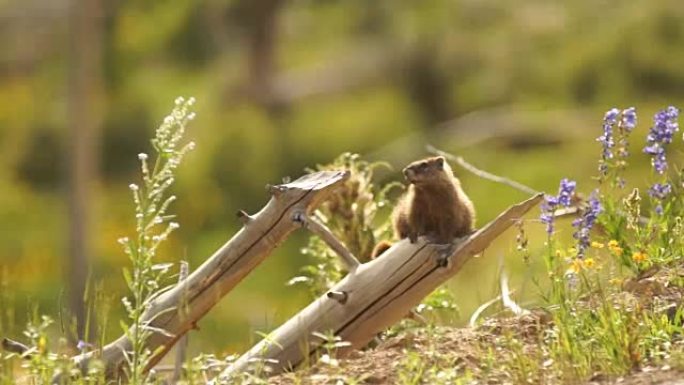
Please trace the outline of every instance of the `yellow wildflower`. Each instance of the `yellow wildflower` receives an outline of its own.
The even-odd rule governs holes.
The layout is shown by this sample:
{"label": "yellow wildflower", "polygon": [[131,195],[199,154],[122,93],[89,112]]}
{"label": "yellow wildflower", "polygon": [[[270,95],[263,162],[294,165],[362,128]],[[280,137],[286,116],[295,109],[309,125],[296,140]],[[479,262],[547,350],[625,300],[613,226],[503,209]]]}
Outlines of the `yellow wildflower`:
{"label": "yellow wildflower", "polygon": [[633,253],[632,258],[633,261],[639,263],[640,263],[648,259],[648,255],[645,253],[641,251]]}
{"label": "yellow wildflower", "polygon": [[37,345],[38,350],[41,354],[47,351],[47,340],[45,336],[41,335],[38,340],[38,344]]}
{"label": "yellow wildflower", "polygon": [[568,271],[576,273],[579,273],[582,269],[582,261],[579,259],[573,259],[568,270]]}
{"label": "yellow wildflower", "polygon": [[599,242],[593,241],[591,243],[591,247],[595,248],[600,249],[604,247],[604,244]]}
{"label": "yellow wildflower", "polygon": [[583,267],[587,269],[590,269],[595,266],[595,262],[593,258],[588,258],[583,261]]}
{"label": "yellow wildflower", "polygon": [[619,278],[613,278],[609,280],[609,283],[612,285],[618,286],[622,284],[623,280]]}
{"label": "yellow wildflower", "polygon": [[608,246],[609,250],[617,256],[621,256],[623,252],[623,250],[619,245],[619,244],[616,240],[612,240],[608,242]]}

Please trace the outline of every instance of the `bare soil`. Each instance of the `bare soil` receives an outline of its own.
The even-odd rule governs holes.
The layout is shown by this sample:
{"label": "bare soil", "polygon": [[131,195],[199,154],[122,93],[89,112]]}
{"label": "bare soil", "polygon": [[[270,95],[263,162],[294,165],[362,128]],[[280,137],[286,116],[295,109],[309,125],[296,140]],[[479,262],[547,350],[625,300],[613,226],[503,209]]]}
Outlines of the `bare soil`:
{"label": "bare soil", "polygon": [[[405,367],[407,352],[418,352],[426,364],[440,370],[451,368],[463,375],[468,372],[472,374],[472,379],[465,383],[478,384],[558,383],[563,383],[550,377],[526,380],[515,378],[505,371],[487,365],[483,360],[485,346],[490,345],[496,355],[506,360],[511,353],[504,351],[511,347],[499,345],[500,337],[514,333],[524,340],[523,351],[532,353],[538,349],[539,317],[533,315],[525,317],[491,321],[476,329],[466,328],[440,328],[431,332],[420,330],[408,331],[399,336],[390,338],[375,348],[352,353],[350,356],[331,363],[319,363],[312,367],[296,373],[289,373],[271,378],[268,384],[281,385],[310,384],[314,385],[333,384],[337,385],[348,384],[355,380],[360,384],[384,384],[391,385],[401,383],[400,373],[412,370]],[[684,385],[684,372],[666,365],[660,367],[646,367],[638,369],[627,375],[616,377],[597,375],[590,379],[578,383],[599,385],[610,384],[644,385],[651,384]]]}
{"label": "bare soil", "polygon": [[[556,375],[547,371],[546,366],[551,366],[539,351],[541,339],[545,331],[552,326],[548,313],[539,310],[523,316],[489,319],[476,328],[458,328],[448,327],[407,329],[395,336],[387,338],[376,347],[361,351],[356,351],[344,358],[323,360],[312,367],[270,378],[269,384],[280,385],[311,384],[395,384],[406,383],[407,378],[412,372],[421,378],[416,384],[431,384],[430,375],[448,370],[457,378],[467,378],[463,383],[478,384],[566,384],[570,382],[559,380]],[[641,306],[660,307],[665,314],[682,305],[683,288],[671,285],[673,273],[681,277],[679,268],[643,274],[640,278],[625,282],[622,294]],[[630,385],[653,384],[684,385],[684,366],[659,365],[634,368],[631,373],[620,376],[595,375],[589,379],[569,383],[588,384],[625,384]],[[506,370],[513,365],[529,365],[531,361],[536,365],[529,367],[530,378],[516,378],[521,372]],[[534,358],[523,364],[513,361],[522,354]]]}

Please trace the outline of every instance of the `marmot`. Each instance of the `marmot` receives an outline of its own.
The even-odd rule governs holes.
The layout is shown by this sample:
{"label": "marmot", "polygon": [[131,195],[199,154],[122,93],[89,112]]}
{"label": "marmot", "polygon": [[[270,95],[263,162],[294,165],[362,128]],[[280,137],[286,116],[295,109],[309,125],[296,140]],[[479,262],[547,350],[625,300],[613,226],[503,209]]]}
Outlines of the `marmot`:
{"label": "marmot", "polygon": [[[452,242],[454,238],[465,236],[473,231],[475,219],[475,211],[471,201],[461,188],[460,181],[454,176],[450,167],[442,156],[423,159],[413,162],[403,169],[403,174],[410,185],[407,192],[402,196],[393,211],[392,218],[396,239],[409,238],[413,244],[419,236],[427,236],[432,243],[445,244]],[[377,244],[372,254],[372,258],[376,257],[392,245],[388,242],[384,241]]]}

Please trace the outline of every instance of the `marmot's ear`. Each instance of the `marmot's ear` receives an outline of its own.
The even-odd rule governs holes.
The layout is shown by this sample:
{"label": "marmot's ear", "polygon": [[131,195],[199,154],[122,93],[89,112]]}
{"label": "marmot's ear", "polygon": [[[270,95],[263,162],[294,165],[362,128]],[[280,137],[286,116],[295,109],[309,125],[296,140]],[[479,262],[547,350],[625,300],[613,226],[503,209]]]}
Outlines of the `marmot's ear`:
{"label": "marmot's ear", "polygon": [[443,156],[439,156],[435,159],[437,160],[437,165],[441,168],[443,167],[445,162],[445,158]]}

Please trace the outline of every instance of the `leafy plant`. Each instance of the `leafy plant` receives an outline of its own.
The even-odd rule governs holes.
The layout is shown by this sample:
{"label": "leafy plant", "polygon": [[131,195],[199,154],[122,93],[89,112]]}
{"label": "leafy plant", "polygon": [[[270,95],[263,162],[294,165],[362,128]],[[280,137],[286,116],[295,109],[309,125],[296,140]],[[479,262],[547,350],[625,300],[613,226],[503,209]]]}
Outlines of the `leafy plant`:
{"label": "leafy plant", "polygon": [[[391,229],[388,221],[379,222],[378,217],[381,210],[389,204],[388,194],[392,189],[401,185],[395,182],[388,183],[380,187],[376,187],[373,182],[375,170],[382,167],[389,168],[388,164],[381,162],[369,162],[361,159],[358,154],[344,153],[328,165],[319,165],[315,170],[349,170],[350,177],[314,214],[316,218],[326,225],[339,240],[361,261],[368,261],[377,240],[389,237]],[[306,284],[313,296],[317,297],[342,278],[344,270],[335,253],[318,237],[311,236],[307,246],[302,249],[303,253],[311,258],[311,263],[302,268],[302,274],[290,280],[289,284]]]}
{"label": "leafy plant", "polygon": [[[651,156],[655,182],[648,188],[650,207],[646,212],[642,207],[642,200],[639,187],[626,194],[623,189],[627,183],[623,176],[629,154],[626,149],[629,135],[636,127],[636,110],[632,108],[624,110],[612,109],[606,113],[603,125],[603,133],[598,139],[603,149],[599,167],[599,187],[581,208],[579,216],[573,223],[575,244],[567,249],[557,247],[554,235],[554,213],[557,207],[569,207],[574,200],[576,184],[568,179],[561,181],[558,196],[546,196],[541,219],[547,226],[548,239],[545,257],[549,280],[549,291],[543,296],[552,315],[553,327],[548,330],[545,340],[554,365],[563,378],[569,381],[586,378],[595,373],[614,375],[623,374],[641,366],[644,362],[669,356],[672,342],[680,328],[673,319],[654,314],[655,307],[643,298],[625,296],[620,283],[627,279],[638,282],[642,273],[648,269],[660,270],[681,263],[682,199],[680,194],[672,193],[676,186],[681,186],[681,172],[669,177],[665,151],[678,129],[678,110],[672,106],[655,114],[644,152]],[[625,267],[634,275],[620,277],[617,267]],[[601,235],[595,235],[591,230],[596,226],[603,230]],[[649,217],[641,216],[645,211]]]}
{"label": "leafy plant", "polygon": [[155,329],[145,321],[145,313],[149,308],[151,302],[169,287],[164,287],[171,264],[155,264],[154,260],[158,248],[179,225],[173,221],[174,216],[167,213],[170,206],[177,198],[173,195],[167,196],[168,190],[174,182],[174,173],[186,154],[195,147],[194,142],[182,143],[187,124],[194,118],[194,113],[190,110],[194,103],[194,97],[187,100],[179,97],[171,114],[167,116],[157,130],[151,142],[156,155],[153,163],[148,163],[148,155],[144,153],[138,155],[141,165],[142,183],[129,185],[135,205],[135,216],[136,224],[134,237],[121,237],[119,241],[132,264],[132,270],[124,269],[124,277],[130,292],[130,298],[125,296],[122,300],[130,322],[121,324],[131,343],[131,351],[124,351],[129,380],[133,384],[147,383],[151,378],[145,372],[153,353],[146,346],[147,339],[154,333],[168,334],[163,330]]}

